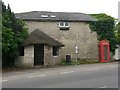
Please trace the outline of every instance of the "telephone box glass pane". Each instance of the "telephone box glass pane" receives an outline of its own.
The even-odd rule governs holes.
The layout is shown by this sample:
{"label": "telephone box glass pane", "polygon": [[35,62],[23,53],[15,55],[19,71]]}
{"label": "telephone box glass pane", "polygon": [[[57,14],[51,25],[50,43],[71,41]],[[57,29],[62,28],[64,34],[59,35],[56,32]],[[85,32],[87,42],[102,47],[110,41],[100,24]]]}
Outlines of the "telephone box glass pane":
{"label": "telephone box glass pane", "polygon": [[108,50],[107,52],[108,48],[105,44],[104,49],[104,60],[108,60]]}

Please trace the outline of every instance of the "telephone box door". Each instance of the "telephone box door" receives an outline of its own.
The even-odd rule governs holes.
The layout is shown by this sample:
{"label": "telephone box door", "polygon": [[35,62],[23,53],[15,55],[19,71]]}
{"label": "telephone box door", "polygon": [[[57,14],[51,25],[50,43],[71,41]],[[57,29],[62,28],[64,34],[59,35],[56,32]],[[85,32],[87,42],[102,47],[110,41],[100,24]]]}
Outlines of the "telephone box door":
{"label": "telephone box door", "polygon": [[103,41],[100,41],[98,47],[99,45],[99,61],[102,62],[109,62],[110,60],[110,51],[109,42],[105,40],[101,40]]}

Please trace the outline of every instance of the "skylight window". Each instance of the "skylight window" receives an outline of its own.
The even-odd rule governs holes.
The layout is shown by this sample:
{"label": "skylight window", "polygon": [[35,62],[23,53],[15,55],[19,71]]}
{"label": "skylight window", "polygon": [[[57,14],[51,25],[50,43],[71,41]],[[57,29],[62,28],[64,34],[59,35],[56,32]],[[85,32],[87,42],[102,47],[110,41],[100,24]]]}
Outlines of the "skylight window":
{"label": "skylight window", "polygon": [[41,15],[42,18],[48,18],[48,15]]}
{"label": "skylight window", "polygon": [[55,15],[51,15],[51,18],[55,18],[56,16]]}

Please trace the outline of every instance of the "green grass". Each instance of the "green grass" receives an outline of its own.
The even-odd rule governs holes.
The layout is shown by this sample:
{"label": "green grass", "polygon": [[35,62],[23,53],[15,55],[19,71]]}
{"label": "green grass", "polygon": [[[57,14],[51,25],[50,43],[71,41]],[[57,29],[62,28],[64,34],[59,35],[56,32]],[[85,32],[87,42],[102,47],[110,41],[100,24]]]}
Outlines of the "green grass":
{"label": "green grass", "polygon": [[78,59],[77,61],[74,59],[72,59],[71,62],[67,63],[66,64],[66,60],[62,60],[60,64],[63,65],[75,65],[88,64],[101,63],[96,60],[90,60]]}

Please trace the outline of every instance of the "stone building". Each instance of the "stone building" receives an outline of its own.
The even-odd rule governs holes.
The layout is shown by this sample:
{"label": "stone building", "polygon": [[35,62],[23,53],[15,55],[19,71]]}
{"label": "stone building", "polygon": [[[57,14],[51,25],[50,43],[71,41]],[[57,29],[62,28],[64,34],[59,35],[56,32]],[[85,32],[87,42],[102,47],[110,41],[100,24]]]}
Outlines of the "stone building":
{"label": "stone building", "polygon": [[[97,35],[95,32],[91,32],[90,28],[89,27],[89,22],[94,21],[95,21],[95,19],[88,15],[83,13],[79,13],[63,12],[56,12],[38,11],[32,11],[34,12],[18,13],[16,14],[16,18],[23,19],[27,25],[29,29],[29,33],[30,33],[37,29],[43,32],[54,39],[64,44],[65,46],[61,48],[60,53],[61,51],[60,56],[61,58],[65,58],[66,55],[71,55],[71,58],[76,58],[76,56],[80,59],[86,59],[97,60],[98,54],[98,46]],[[30,51],[32,50],[28,48]]]}
{"label": "stone building", "polygon": [[30,66],[45,65],[50,65],[54,64],[59,63],[59,62],[61,59],[61,57],[59,53],[60,53],[60,48],[64,46],[63,44],[55,40],[41,31],[37,29],[35,30],[29,34],[29,35],[24,42],[20,47],[20,55],[19,57],[16,61],[16,65],[22,66],[20,65]]}

